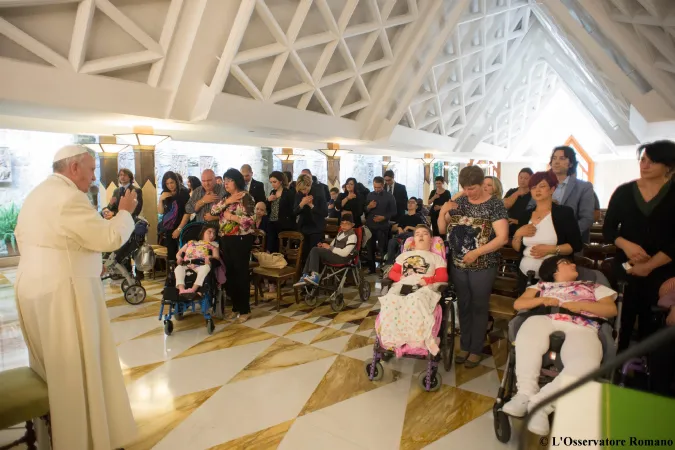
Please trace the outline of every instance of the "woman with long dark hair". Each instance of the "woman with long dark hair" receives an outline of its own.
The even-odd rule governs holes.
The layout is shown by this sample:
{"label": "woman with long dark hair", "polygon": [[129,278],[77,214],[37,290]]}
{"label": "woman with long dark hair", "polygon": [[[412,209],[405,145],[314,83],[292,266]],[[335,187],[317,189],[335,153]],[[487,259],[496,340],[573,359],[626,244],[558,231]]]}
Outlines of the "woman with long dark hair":
{"label": "woman with long dark hair", "polygon": [[279,245],[278,234],[283,231],[292,231],[296,229],[295,216],[293,213],[295,197],[295,192],[289,189],[289,181],[284,173],[278,171],[274,171],[269,175],[269,179],[272,189],[267,199],[267,203],[269,214],[269,232],[267,236],[266,243],[267,251],[273,253],[279,251]]}
{"label": "woman with long dark hair", "polygon": [[440,236],[441,232],[438,226],[438,219],[442,206],[451,200],[450,191],[445,188],[445,180],[443,176],[437,176],[434,181],[435,185],[435,189],[430,192],[429,201],[431,223],[434,236]]}
{"label": "woman with long dark hair", "polygon": [[202,185],[201,182],[198,177],[194,176],[188,176],[187,188],[188,188],[190,195],[191,195],[194,190]]}
{"label": "woman with long dark hair", "polygon": [[189,194],[187,190],[180,182],[176,173],[168,170],[163,176],[161,185],[162,191],[157,207],[158,213],[163,215],[159,227],[159,233],[163,240],[163,244],[167,249],[167,254],[169,258],[173,260],[178,250],[178,239],[182,230],[181,226],[185,213],[185,207],[189,199]]}
{"label": "woman with long dark hair", "polygon": [[219,216],[219,226],[220,246],[226,271],[227,280],[225,286],[226,291],[232,299],[233,305],[232,312],[225,316],[227,320],[236,318],[238,323],[246,322],[250,315],[250,285],[249,262],[254,238],[251,233],[255,230],[255,202],[253,198],[245,189],[246,185],[242,173],[236,169],[230,167],[223,176],[223,184],[227,194],[225,198],[211,208],[211,214]]}
{"label": "woman with long dark hair", "polygon": [[353,217],[355,228],[362,226],[361,216],[363,215],[364,201],[365,200],[363,196],[359,194],[357,187],[357,182],[355,178],[351,177],[346,180],[344,187],[344,192],[339,194],[335,202],[335,209],[341,213],[346,212],[351,212]]}

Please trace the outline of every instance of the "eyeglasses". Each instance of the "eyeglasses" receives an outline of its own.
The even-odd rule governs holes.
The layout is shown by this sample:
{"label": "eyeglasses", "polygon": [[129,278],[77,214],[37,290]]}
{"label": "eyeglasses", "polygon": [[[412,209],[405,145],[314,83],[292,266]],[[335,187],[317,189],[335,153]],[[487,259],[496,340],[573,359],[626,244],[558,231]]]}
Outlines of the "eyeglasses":
{"label": "eyeglasses", "polygon": [[560,259],[562,260],[558,261],[557,266],[564,265],[572,265],[573,263],[567,259]]}

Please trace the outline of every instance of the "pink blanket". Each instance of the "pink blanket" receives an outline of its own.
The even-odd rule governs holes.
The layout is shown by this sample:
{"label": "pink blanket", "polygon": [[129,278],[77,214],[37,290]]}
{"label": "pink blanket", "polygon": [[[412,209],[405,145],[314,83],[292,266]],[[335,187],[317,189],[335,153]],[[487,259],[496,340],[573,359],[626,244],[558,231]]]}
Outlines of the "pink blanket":
{"label": "pink blanket", "polygon": [[[428,354],[428,350],[424,347],[414,347],[406,344],[402,346],[394,349],[387,349],[394,351],[397,358],[403,357],[405,355],[412,355],[425,356]],[[443,317],[442,313],[442,309],[439,303],[435,308],[433,313],[434,317],[434,325],[432,328],[432,333],[437,343],[440,344],[440,338],[437,337],[440,329]],[[380,316],[378,315],[376,319],[375,327],[378,331],[380,327]]]}

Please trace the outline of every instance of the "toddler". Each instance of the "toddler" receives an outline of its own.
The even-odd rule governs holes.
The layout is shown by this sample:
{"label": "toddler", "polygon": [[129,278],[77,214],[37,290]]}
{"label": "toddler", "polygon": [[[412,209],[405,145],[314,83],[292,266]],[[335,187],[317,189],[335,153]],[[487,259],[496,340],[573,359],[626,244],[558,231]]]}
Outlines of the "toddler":
{"label": "toddler", "polygon": [[[179,290],[179,294],[193,293],[197,291],[202,285],[211,268],[210,259],[219,259],[219,253],[218,244],[216,241],[216,230],[212,227],[206,226],[200,231],[199,240],[193,240],[188,242],[178,251],[177,258],[177,266],[174,271],[176,278],[176,286]],[[188,289],[185,288],[185,280],[186,272],[189,267],[197,273],[197,278],[192,288]],[[204,259],[204,265],[191,264],[182,265],[183,261],[197,260],[195,259]]]}

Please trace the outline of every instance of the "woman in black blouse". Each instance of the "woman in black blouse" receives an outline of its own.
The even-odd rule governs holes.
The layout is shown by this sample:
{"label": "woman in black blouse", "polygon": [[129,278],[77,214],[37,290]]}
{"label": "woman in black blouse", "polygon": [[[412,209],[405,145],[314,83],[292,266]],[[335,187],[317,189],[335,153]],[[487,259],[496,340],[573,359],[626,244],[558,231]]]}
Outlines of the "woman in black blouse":
{"label": "woman in black blouse", "polygon": [[295,197],[295,193],[289,189],[289,182],[285,174],[278,171],[273,171],[268,178],[273,189],[267,199],[267,205],[269,217],[269,233],[266,240],[266,250],[272,253],[279,251],[279,245],[278,234],[283,231],[292,231],[296,229],[295,216],[293,213]]}
{"label": "woman in black blouse", "polygon": [[188,191],[180,182],[176,173],[169,171],[164,174],[161,185],[163,190],[158,203],[158,213],[163,215],[162,220],[159,225],[159,230],[160,234],[163,238],[163,244],[167,249],[167,255],[170,260],[174,259],[178,251],[178,239],[182,229],[180,225],[185,215],[185,207],[189,199],[189,195]]}
{"label": "woman in black blouse", "polygon": [[547,258],[560,255],[567,256],[582,251],[583,243],[579,227],[572,208],[553,203],[552,196],[558,184],[558,180],[552,171],[534,173],[528,183],[529,191],[536,202],[536,208],[532,210],[527,210],[519,216],[518,227],[512,241],[513,248],[520,253],[521,259],[519,264],[518,295],[522,295],[527,286],[527,272],[535,271],[535,279],[539,279],[538,271],[543,261]]}
{"label": "woman in black blouse", "polygon": [[434,236],[440,236],[438,225],[439,212],[444,204],[451,200],[450,192],[445,187],[445,179],[441,176],[435,177],[435,189],[431,191],[429,198],[430,210],[430,215]]}
{"label": "woman in black blouse", "polygon": [[[675,143],[668,141],[659,141],[643,145],[637,150],[640,161],[640,179],[619,186],[611,197],[603,226],[604,239],[609,243],[614,243],[618,249],[614,268],[617,278],[627,280],[624,301],[619,348],[624,349],[628,347],[636,315],[641,339],[655,331],[651,315],[651,308],[658,300],[658,291],[661,284],[675,274],[675,232],[675,187],[670,179],[675,169]],[[632,266],[627,271],[622,266],[626,261]]]}
{"label": "woman in black blouse", "polygon": [[338,196],[335,202],[335,209],[341,213],[347,211],[351,212],[354,220],[354,227],[357,228],[362,226],[362,222],[361,217],[363,213],[364,203],[365,198],[358,193],[356,178],[348,178],[344,186],[345,191]]}

